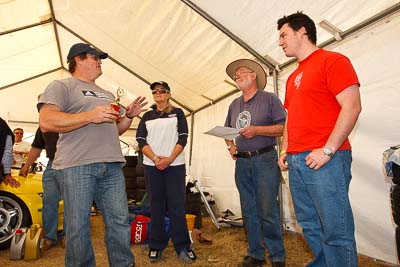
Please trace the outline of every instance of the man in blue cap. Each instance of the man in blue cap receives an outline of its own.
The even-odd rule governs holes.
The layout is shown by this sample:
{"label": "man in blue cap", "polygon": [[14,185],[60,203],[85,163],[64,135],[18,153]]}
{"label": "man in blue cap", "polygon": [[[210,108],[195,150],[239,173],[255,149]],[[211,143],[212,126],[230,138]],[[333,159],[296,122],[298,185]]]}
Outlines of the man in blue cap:
{"label": "man in blue cap", "polygon": [[130,249],[130,226],[128,222],[128,211],[124,177],[121,169],[125,162],[119,142],[119,135],[125,132],[130,126],[134,117],[140,114],[147,103],[144,97],[139,97],[127,106],[125,116],[120,118],[119,113],[113,109],[111,105],[115,100],[114,95],[96,85],[95,81],[102,73],[100,60],[108,58],[108,54],[98,50],[88,44],[78,43],[71,47],[67,57],[69,71],[73,77],[54,81],[49,85],[39,100],[40,110],[40,126],[43,132],[56,132],[60,133],[53,165],[63,184],[64,209],[66,220],[66,247],[65,266],[96,266],[95,259],[90,238],[90,209],[94,200],[102,213],[105,226],[105,239],[110,266],[134,266],[134,257]]}

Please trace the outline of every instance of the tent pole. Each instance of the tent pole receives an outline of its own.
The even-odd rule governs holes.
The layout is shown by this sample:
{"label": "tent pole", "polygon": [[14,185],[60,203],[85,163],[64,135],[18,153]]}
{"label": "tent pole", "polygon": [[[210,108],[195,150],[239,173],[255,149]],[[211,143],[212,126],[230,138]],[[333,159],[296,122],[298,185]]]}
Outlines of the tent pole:
{"label": "tent pole", "polygon": [[[398,3],[394,5],[371,17],[356,25],[352,27],[340,34],[340,37],[342,37],[342,40],[338,41],[333,37],[330,39],[318,45],[318,47],[323,48],[328,46],[329,45],[338,43],[351,36],[357,32],[365,29],[371,26],[375,23],[379,21],[400,11],[400,3]],[[279,69],[283,69],[297,62],[297,60],[296,59],[292,59],[279,65]]]}
{"label": "tent pole", "polygon": [[3,31],[5,32],[0,32],[0,36],[16,32],[31,28],[47,24],[52,22],[52,18],[45,20],[38,23],[36,23],[17,28],[11,30]]}
{"label": "tent pole", "polygon": [[[108,59],[110,60],[140,80],[148,85],[152,84],[151,83],[140,75],[129,68],[111,56],[109,54]],[[92,45],[97,49],[102,50],[95,46],[87,40],[63,24],[59,21],[54,18],[54,20],[60,27],[64,28],[64,29],[80,39],[84,42]],[[188,107],[175,99],[171,97],[170,99],[174,102],[179,105],[183,108],[190,113],[194,111]]]}
{"label": "tent pole", "polygon": [[51,13],[51,18],[54,31],[56,40],[59,57],[60,63],[61,66],[64,67],[61,50],[60,41],[57,28],[56,26],[55,17],[54,9],[53,5],[52,0],[48,0]]}
{"label": "tent pole", "polygon": [[226,28],[203,10],[192,2],[193,1],[187,0],[180,0],[187,5],[202,17],[209,22],[214,26],[224,33],[230,38],[242,47],[248,52],[251,54],[258,60],[266,66],[271,70],[276,68],[275,67],[278,65],[277,62],[273,62],[273,59],[270,58],[268,59],[262,56],[245,42]]}
{"label": "tent pole", "polygon": [[17,85],[34,79],[38,78],[42,76],[44,76],[53,72],[55,72],[63,69],[62,67],[58,67],[58,68],[42,73],[25,79],[17,82],[0,87],[0,91],[1,90]]}
{"label": "tent pole", "polygon": [[[279,188],[278,196],[280,212],[280,220],[282,225],[284,224],[283,221],[284,216],[283,201],[283,195],[282,184],[285,182],[281,173],[280,185]],[[279,99],[279,87],[278,82],[279,74],[278,70],[274,69],[273,72],[273,82],[274,94],[278,96]],[[281,140],[283,140],[279,137],[276,137],[277,149],[278,157],[279,157],[281,149]]]}
{"label": "tent pole", "polygon": [[189,169],[191,169],[192,156],[193,150],[193,134],[194,130],[193,132],[194,126],[194,113],[192,113],[190,114],[191,118],[190,135],[190,142],[189,159]]}

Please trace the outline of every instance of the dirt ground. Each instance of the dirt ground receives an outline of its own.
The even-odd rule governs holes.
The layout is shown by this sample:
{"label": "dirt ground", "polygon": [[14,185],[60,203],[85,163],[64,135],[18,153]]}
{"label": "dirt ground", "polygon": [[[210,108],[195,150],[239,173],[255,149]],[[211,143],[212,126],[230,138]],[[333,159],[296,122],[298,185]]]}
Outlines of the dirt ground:
{"label": "dirt ground", "polygon": [[[203,218],[202,232],[210,234],[214,242],[210,245],[205,245],[195,242],[194,249],[198,258],[191,266],[219,266],[223,267],[236,266],[246,254],[247,243],[243,228],[223,228],[219,230],[213,225],[208,217]],[[312,254],[309,250],[307,245],[301,235],[288,232],[284,232],[284,239],[287,256],[286,262],[288,267],[298,267],[303,266],[312,259]],[[4,250],[0,251],[0,266],[24,266],[57,267],[64,266],[64,250],[59,245],[44,253],[40,259],[33,261],[9,261],[9,250]],[[97,266],[102,267],[108,267],[107,254],[103,239],[104,239],[104,227],[101,216],[91,216],[92,240],[95,253]],[[148,262],[146,245],[132,245],[131,248],[135,256],[136,262],[136,266],[140,267],[144,266],[185,266],[177,259],[171,244],[163,251],[163,259],[160,263],[151,264]],[[372,259],[364,256],[359,256],[359,267],[374,267],[393,266],[393,265],[376,262]],[[268,262],[266,266],[271,266]]]}

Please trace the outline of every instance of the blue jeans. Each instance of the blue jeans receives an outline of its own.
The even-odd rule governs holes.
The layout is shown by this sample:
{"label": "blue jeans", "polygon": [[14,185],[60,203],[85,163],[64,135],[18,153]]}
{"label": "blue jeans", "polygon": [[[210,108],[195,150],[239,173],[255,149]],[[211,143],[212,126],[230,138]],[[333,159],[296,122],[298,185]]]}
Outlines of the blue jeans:
{"label": "blue jeans", "polygon": [[[52,168],[52,160],[49,160],[46,168],[44,172],[42,177],[43,195],[43,201],[42,218],[43,228],[45,236],[43,237],[47,240],[50,240],[53,244],[57,244],[58,218],[58,214],[59,202],[62,197],[62,181],[60,181],[57,175],[57,171]],[[60,237],[64,236],[64,231],[59,234]],[[65,229],[65,218],[64,221],[64,225],[63,229]]]}
{"label": "blue jeans", "polygon": [[280,209],[277,200],[281,176],[277,163],[277,155],[275,149],[269,152],[249,158],[239,158],[236,160],[235,179],[240,196],[241,209],[249,246],[247,254],[255,259],[264,260],[266,250],[265,247],[267,247],[271,261],[285,261],[285,251],[283,243],[281,222],[280,219]]}
{"label": "blue jeans", "polygon": [[124,267],[128,266],[134,262],[134,258],[130,248],[130,226],[128,220],[128,210],[126,193],[125,188],[125,181],[121,167],[122,163],[94,163],[85,165],[68,168],[61,170],[63,178],[63,192],[66,221],[66,245],[65,266],[70,267],[88,267],[95,266],[95,260],[90,235],[90,210],[94,200],[101,212],[105,226],[105,241],[107,249],[109,265],[112,267]]}
{"label": "blue jeans", "polygon": [[153,166],[144,165],[145,176],[149,178],[149,183],[151,214],[151,230],[149,244],[150,249],[153,249],[161,251],[168,245],[169,237],[165,231],[165,217],[167,213],[170,219],[171,239],[177,254],[178,254],[184,249],[189,250],[191,242],[188,232],[185,215],[186,213],[186,201],[185,174],[186,174],[185,165],[171,166],[162,171]]}
{"label": "blue jeans", "polygon": [[337,151],[334,156],[323,167],[318,170],[310,169],[305,162],[305,158],[310,151],[297,154],[288,154],[287,159],[289,166],[289,175],[290,187],[297,220],[302,228],[306,240],[315,257],[307,266],[335,266],[340,267],[357,266],[357,256],[356,245],[354,235],[354,225],[353,216],[348,196],[349,185],[351,178],[351,166],[352,158],[350,149],[342,151]]}

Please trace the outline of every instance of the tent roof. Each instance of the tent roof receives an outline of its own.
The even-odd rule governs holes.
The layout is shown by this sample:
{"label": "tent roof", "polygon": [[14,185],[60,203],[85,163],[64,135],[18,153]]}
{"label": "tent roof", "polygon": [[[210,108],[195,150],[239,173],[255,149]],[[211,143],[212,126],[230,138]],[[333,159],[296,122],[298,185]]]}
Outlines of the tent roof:
{"label": "tent roof", "polygon": [[[2,46],[0,55],[0,96],[8,101],[11,89],[14,101],[10,100],[0,111],[0,115],[5,116],[8,120],[37,122],[35,106],[32,102],[51,80],[69,76],[66,70],[66,55],[70,46],[77,42],[87,42],[104,51],[109,52],[110,58],[103,61],[103,74],[98,81],[100,85],[114,92],[120,87],[124,88],[128,94],[123,101],[128,102],[138,95],[143,95],[152,100],[148,84],[155,81],[164,80],[171,84],[173,100],[189,114],[215,103],[229,95],[237,92],[236,86],[225,73],[225,67],[232,61],[239,58],[249,58],[259,60],[272,75],[273,70],[279,70],[289,64],[277,43],[278,35],[276,28],[276,22],[281,16],[302,10],[318,23],[323,20],[329,22],[337,28],[343,37],[399,10],[400,6],[398,1],[391,0],[371,1],[357,0],[323,1],[308,0],[300,1],[268,1],[192,0],[105,1],[91,0],[84,1],[10,0],[0,0],[0,42]],[[317,28],[319,44],[336,41],[333,34]],[[22,102],[31,112],[21,112],[20,106],[13,105],[15,101]],[[268,79],[267,90],[273,90],[274,86],[273,79]]]}

